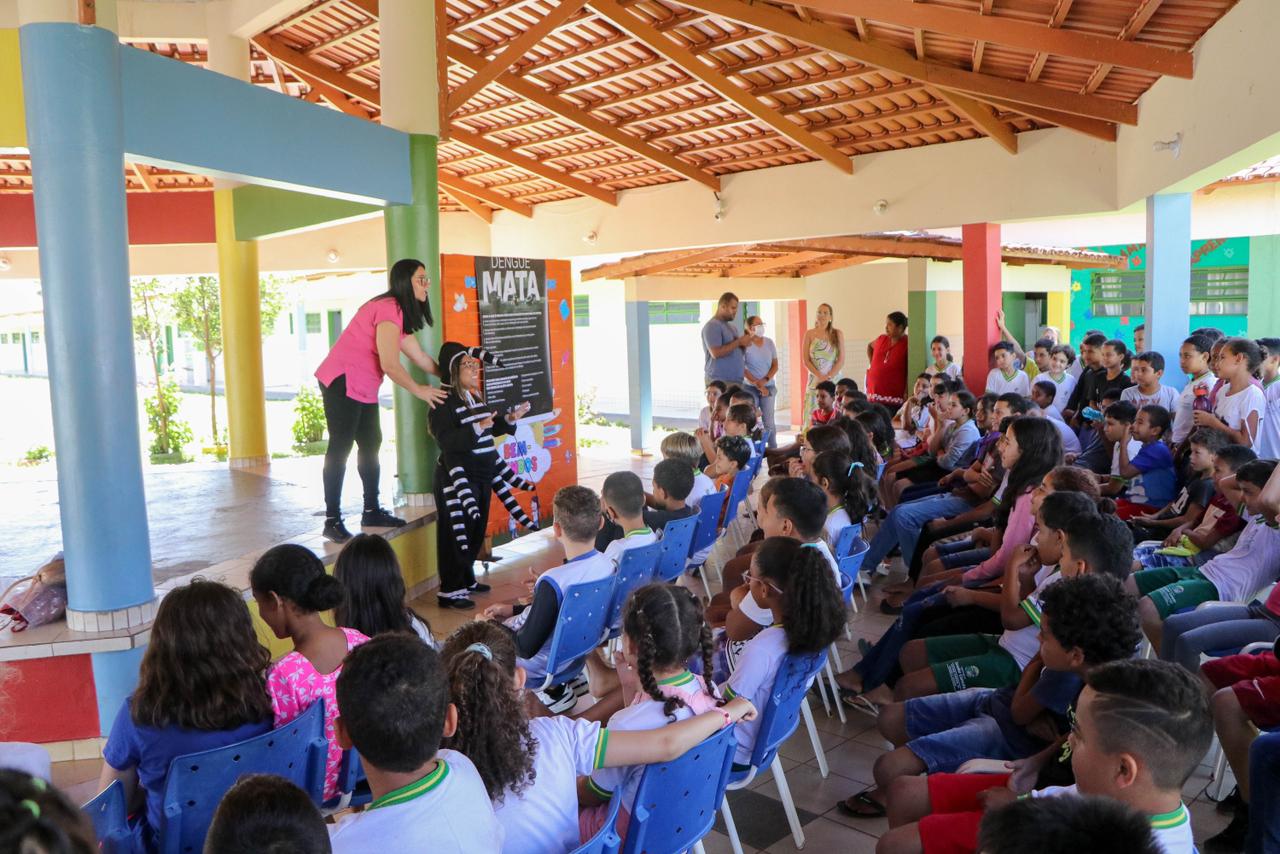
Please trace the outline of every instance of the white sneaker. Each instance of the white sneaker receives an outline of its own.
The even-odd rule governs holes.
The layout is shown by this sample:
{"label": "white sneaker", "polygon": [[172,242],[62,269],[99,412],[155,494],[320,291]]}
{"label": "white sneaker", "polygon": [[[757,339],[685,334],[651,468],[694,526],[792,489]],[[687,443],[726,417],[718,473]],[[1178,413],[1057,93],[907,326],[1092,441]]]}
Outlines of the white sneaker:
{"label": "white sneaker", "polygon": [[884,559],[877,567],[875,571],[876,575],[886,577],[890,575],[892,564],[891,559]]}

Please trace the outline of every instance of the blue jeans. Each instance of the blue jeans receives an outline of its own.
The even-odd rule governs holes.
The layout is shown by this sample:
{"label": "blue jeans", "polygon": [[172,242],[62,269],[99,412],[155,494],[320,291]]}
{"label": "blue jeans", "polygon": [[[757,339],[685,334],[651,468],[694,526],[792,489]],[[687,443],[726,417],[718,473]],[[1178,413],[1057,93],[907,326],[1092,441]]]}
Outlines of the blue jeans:
{"label": "blue jeans", "polygon": [[742,388],[753,396],[762,414],[763,428],[767,433],[766,448],[771,449],[777,449],[776,407],[777,397],[776,383],[770,382],[766,386],[770,397],[762,397],[759,389],[750,383],[743,383]]}
{"label": "blue jeans", "polygon": [[1252,744],[1249,754],[1249,762],[1252,806],[1246,848],[1247,854],[1263,854],[1280,850],[1280,811],[1269,806],[1280,802],[1280,733],[1262,733]]}
{"label": "blue jeans", "polygon": [[944,494],[900,504],[893,509],[881,525],[868,550],[863,565],[873,569],[885,558],[895,545],[900,547],[903,560],[908,563],[912,560],[924,525],[931,519],[952,517],[972,508],[967,501],[949,494]]}
{"label": "blue jeans", "polygon": [[904,708],[906,730],[909,740],[906,745],[926,766],[929,773],[953,773],[966,761],[976,758],[1012,760],[1022,758],[1005,737],[997,720],[988,714],[988,699],[994,689],[973,688],[959,692],[934,695],[907,701]]}
{"label": "blue jeans", "polygon": [[946,601],[942,585],[934,585],[913,592],[904,604],[903,611],[895,622],[852,669],[862,678],[863,691],[869,691],[885,682],[893,672],[898,662],[902,648],[913,637],[915,629],[926,609]]}
{"label": "blue jeans", "polygon": [[1185,613],[1172,615],[1165,620],[1160,659],[1176,662],[1194,674],[1199,674],[1201,652],[1237,650],[1248,644],[1256,642],[1273,642],[1280,634],[1280,624],[1264,617],[1255,617],[1248,605],[1235,604],[1210,607]]}

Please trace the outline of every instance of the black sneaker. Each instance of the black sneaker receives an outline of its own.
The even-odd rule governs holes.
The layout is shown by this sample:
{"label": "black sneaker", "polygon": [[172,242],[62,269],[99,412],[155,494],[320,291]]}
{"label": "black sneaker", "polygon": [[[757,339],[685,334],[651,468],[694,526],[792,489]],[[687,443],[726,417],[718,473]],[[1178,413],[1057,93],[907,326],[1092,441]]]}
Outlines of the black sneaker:
{"label": "black sneaker", "polygon": [[490,585],[480,582],[476,582],[468,588],[469,592],[476,593],[489,593],[492,589]]}
{"label": "black sneaker", "polygon": [[570,710],[576,705],[577,697],[572,688],[566,684],[550,687],[545,691],[535,691],[536,696],[548,709],[553,714],[561,714]]}
{"label": "black sneaker", "polygon": [[330,541],[339,544],[347,542],[353,536],[345,526],[341,518],[331,518],[326,520],[323,531],[323,536]]}
{"label": "black sneaker", "polygon": [[1240,805],[1244,803],[1239,793],[1238,787],[1232,789],[1231,793],[1216,804],[1216,811],[1222,814],[1234,814]]}
{"label": "black sneaker", "polygon": [[1248,805],[1242,803],[1236,810],[1231,822],[1223,831],[1205,841],[1203,849],[1208,854],[1239,854],[1244,851],[1249,825],[1249,810]]}
{"label": "black sneaker", "polygon": [[446,609],[469,610],[475,608],[475,604],[471,599],[463,597],[451,597],[439,595],[437,597],[439,607]]}
{"label": "black sneaker", "polygon": [[362,515],[362,527],[375,527],[392,528],[401,527],[407,524],[405,520],[395,516],[381,507],[370,510],[365,510]]}

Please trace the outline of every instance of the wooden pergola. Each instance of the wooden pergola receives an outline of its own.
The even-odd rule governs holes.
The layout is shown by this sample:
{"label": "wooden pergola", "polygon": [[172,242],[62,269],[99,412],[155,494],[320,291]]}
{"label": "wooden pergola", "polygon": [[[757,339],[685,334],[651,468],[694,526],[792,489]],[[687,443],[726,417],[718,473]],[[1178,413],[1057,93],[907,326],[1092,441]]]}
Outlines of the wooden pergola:
{"label": "wooden pergola", "polygon": [[[471,211],[487,220],[497,208],[528,216],[539,203],[587,196],[613,205],[624,190],[688,180],[718,191],[723,175],[821,159],[842,173],[852,172],[856,155],[986,137],[1015,155],[1020,131],[1057,126],[1110,142],[1121,124],[1137,124],[1139,97],[1162,76],[1192,77],[1192,47],[1236,0],[808,0],[803,3],[723,0],[435,0],[441,27],[443,143],[439,149],[442,209]],[[253,38],[252,81],[375,122],[380,115],[379,0],[319,0]],[[208,179],[131,164],[127,182],[133,191],[208,189]],[[0,190],[29,191],[29,163],[0,154]],[[199,64],[206,60],[203,45],[139,43],[135,46]]]}
{"label": "wooden pergola", "polygon": [[[585,270],[580,274],[583,281],[651,276],[705,278],[801,278],[887,258],[923,258],[941,261],[961,260],[962,241],[941,235],[879,233],[765,243],[745,244],[640,254]],[[1003,261],[1011,265],[1040,264],[1058,265],[1075,269],[1124,268],[1128,264],[1124,256],[1064,248],[1021,245],[1002,246]]]}

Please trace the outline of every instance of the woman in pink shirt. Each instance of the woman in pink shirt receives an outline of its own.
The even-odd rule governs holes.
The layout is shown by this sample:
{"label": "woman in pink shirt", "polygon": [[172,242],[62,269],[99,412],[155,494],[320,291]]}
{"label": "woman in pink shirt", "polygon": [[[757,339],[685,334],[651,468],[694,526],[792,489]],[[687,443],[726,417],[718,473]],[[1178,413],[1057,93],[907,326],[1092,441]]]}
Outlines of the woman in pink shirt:
{"label": "woman in pink shirt", "polygon": [[435,360],[424,352],[413,333],[434,324],[427,295],[429,282],[424,264],[415,259],[399,259],[389,271],[389,289],[360,307],[315,373],[320,383],[329,437],[323,472],[326,507],[325,538],[341,544],[352,536],[343,523],[340,508],[342,486],[347,463],[353,444],[358,447],[358,468],[364,491],[362,527],[400,527],[405,522],[379,506],[379,453],[382,437],[377,395],[384,375],[432,407],[445,398],[444,390],[416,382],[400,361],[401,353],[424,372],[440,376]]}

